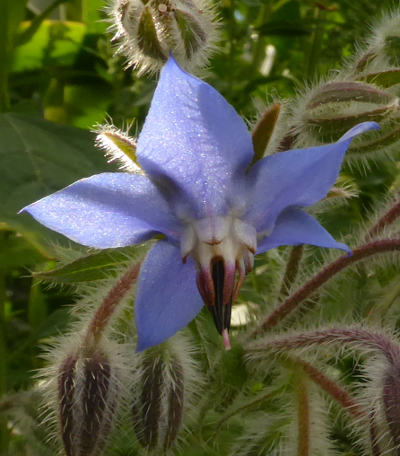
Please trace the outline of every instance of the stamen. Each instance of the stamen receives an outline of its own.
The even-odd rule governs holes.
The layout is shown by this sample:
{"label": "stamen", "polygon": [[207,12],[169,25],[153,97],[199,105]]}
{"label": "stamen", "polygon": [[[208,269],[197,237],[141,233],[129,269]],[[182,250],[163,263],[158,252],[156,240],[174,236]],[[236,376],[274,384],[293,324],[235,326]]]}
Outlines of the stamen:
{"label": "stamen", "polygon": [[225,328],[222,332],[223,341],[225,348],[227,351],[231,349],[230,341],[229,336],[228,330],[226,329]]}
{"label": "stamen", "polygon": [[224,265],[224,261],[221,257],[217,257],[212,260],[211,270],[212,268],[212,277],[214,286],[215,294],[215,299],[216,321],[217,331],[221,334],[224,327],[224,308],[223,303],[225,267]]}

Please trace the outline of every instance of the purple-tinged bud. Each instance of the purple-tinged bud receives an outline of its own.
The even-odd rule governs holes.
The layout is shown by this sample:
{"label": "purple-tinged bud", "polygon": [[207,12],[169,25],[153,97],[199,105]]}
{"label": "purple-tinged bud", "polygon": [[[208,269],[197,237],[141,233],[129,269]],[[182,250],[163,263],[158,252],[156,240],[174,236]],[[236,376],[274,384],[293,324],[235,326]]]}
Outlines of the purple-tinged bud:
{"label": "purple-tinged bud", "polygon": [[400,455],[400,366],[392,363],[385,374],[383,381],[383,395],[384,411],[386,419],[396,451],[396,455]]}
{"label": "purple-tinged bud", "polygon": [[[361,122],[374,120],[384,124],[398,117],[400,113],[398,98],[389,92],[373,85],[360,82],[343,81],[324,84],[312,92],[301,109],[299,123],[301,125],[300,132],[304,131],[314,137],[316,141],[325,141],[337,139],[349,129]],[[381,136],[383,132],[370,135],[362,140],[364,141]]]}
{"label": "purple-tinged bud", "polygon": [[176,438],[181,425],[183,412],[184,392],[184,378],[183,367],[177,360],[173,360],[171,364],[171,384],[169,385],[168,400],[168,424],[164,441],[164,448],[167,449],[171,447]]}
{"label": "purple-tinged bud", "polygon": [[184,406],[185,386],[185,369],[179,358],[179,354],[169,352],[165,357],[165,352],[157,350],[151,350],[144,354],[141,364],[139,377],[140,381],[135,383],[134,402],[132,406],[132,414],[135,433],[141,445],[145,448],[163,450],[170,448],[176,439],[181,426]]}
{"label": "purple-tinged bud", "polygon": [[67,456],[75,455],[74,446],[75,437],[73,433],[73,412],[74,398],[76,393],[75,372],[77,359],[77,355],[71,354],[64,360],[59,369],[58,384],[59,410],[61,436]]}
{"label": "purple-tinged bud", "polygon": [[172,53],[179,63],[189,71],[206,63],[210,52],[214,50],[214,44],[216,40],[217,28],[214,11],[210,3],[203,0],[153,0],[149,1],[141,0],[115,0],[110,10],[116,32],[114,38],[120,44],[119,51],[127,57],[129,65],[134,65],[141,73],[158,71]]}
{"label": "purple-tinged bud", "polygon": [[140,405],[138,408],[135,403],[132,409],[133,412],[134,426],[136,434],[140,443],[143,447],[154,448],[157,446],[159,435],[159,427],[161,419],[162,407],[161,402],[162,398],[163,376],[163,364],[160,358],[156,357],[148,356],[144,358],[142,366],[142,390],[140,396]]}
{"label": "purple-tinged bud", "polygon": [[87,353],[72,353],[65,358],[58,371],[58,392],[60,429],[65,451],[67,456],[96,456],[102,454],[113,422],[119,394],[119,386],[114,370],[111,365],[109,356],[98,350]]}

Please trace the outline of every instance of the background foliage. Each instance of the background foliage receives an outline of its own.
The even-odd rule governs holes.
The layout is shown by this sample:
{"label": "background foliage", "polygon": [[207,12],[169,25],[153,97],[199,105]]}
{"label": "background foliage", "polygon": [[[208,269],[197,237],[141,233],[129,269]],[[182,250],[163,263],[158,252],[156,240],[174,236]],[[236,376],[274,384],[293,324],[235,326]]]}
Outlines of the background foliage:
{"label": "background foliage", "polygon": [[[68,307],[74,300],[73,288],[51,287],[30,272],[54,269],[61,248],[71,249],[70,244],[33,221],[29,216],[16,214],[22,207],[81,178],[101,171],[114,169],[94,146],[93,126],[111,117],[117,127],[140,131],[156,82],[156,77],[138,77],[134,70],[124,70],[124,58],[114,56],[102,0],[0,0],[0,167],[2,175],[0,183],[0,455],[42,455],[44,450],[33,443],[41,439],[40,431],[31,424],[29,433],[20,424],[21,415],[34,419],[30,404],[23,392],[36,385],[35,370],[43,366],[38,346],[66,328],[71,318]],[[221,47],[211,60],[207,80],[221,92],[251,124],[264,107],[274,101],[294,97],[304,86],[328,75],[355,51],[356,40],[362,40],[369,33],[369,24],[392,6],[392,1],[344,0],[318,2],[310,0],[220,0],[217,5],[221,20]],[[229,353],[222,353],[206,316],[190,328],[193,337],[205,338],[210,353],[200,353],[200,364],[211,363],[210,378],[214,381],[210,402],[201,405],[199,424],[184,455],[267,454],[268,443],[253,439],[254,449],[245,453],[237,436],[249,435],[256,427],[255,416],[243,423],[246,412],[237,412],[233,420],[222,418],[228,410],[239,409],[247,399],[258,400],[272,374],[267,371],[252,382],[252,374],[245,365],[239,344]],[[362,167],[347,165],[343,172],[357,194],[344,205],[334,206],[323,214],[324,225],[336,236],[365,223],[376,204],[396,193],[399,183],[398,163],[394,157],[369,161],[367,173]],[[355,320],[370,316],[374,301],[385,292],[386,306],[393,307],[399,304],[400,289],[395,279],[399,267],[387,264],[378,270],[365,267],[348,273],[324,292],[330,304],[308,318],[329,321],[352,312]],[[255,303],[265,310],[270,304],[289,250],[284,248],[264,254],[256,263],[256,272],[246,281],[240,300]],[[352,455],[361,454],[346,425],[338,420],[331,435],[340,454]],[[107,269],[122,261],[118,252],[106,253],[89,264],[87,280],[98,280]],[[332,369],[350,382],[356,373],[353,358],[345,356]],[[322,260],[319,251],[309,248],[305,260],[304,277]],[[263,408],[265,404],[261,398],[256,408],[259,413],[269,413],[286,405],[278,401],[268,404],[269,412]],[[67,271],[60,271],[57,282],[73,282]],[[121,450],[112,454],[137,454],[136,450],[120,444]],[[80,247],[72,246],[71,259],[87,253]],[[220,418],[218,443],[214,443],[215,424]],[[72,272],[82,274],[78,264]]]}

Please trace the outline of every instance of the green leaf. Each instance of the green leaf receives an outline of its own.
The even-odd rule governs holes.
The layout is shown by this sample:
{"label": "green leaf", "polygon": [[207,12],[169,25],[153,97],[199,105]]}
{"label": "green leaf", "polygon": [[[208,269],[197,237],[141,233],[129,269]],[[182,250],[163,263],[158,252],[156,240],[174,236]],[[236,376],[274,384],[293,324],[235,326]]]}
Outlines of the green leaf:
{"label": "green leaf", "polygon": [[10,233],[10,236],[2,243],[0,251],[0,269],[11,269],[25,266],[32,266],[38,262],[43,260],[43,258],[35,248],[31,245],[21,236],[18,237],[15,233]]}
{"label": "green leaf", "polygon": [[87,25],[88,33],[104,34],[108,27],[108,23],[104,20],[105,16],[104,7],[105,3],[104,0],[82,0],[82,19]]}
{"label": "green leaf", "polygon": [[140,246],[126,248],[110,249],[94,252],[50,271],[32,273],[34,277],[39,279],[57,283],[61,283],[65,284],[101,280],[112,274],[121,263],[131,261],[134,255],[139,260],[144,254],[147,248]]}
{"label": "green leaf", "polygon": [[51,233],[26,214],[18,215],[18,211],[25,206],[84,177],[103,171],[112,171],[116,169],[108,165],[100,152],[94,148],[94,137],[90,132],[67,126],[58,125],[36,118],[13,113],[2,113],[0,117],[0,136],[2,140],[2,146],[0,150],[0,167],[2,174],[0,181],[0,194],[8,196],[0,199],[0,220],[13,229],[19,230],[38,246],[45,246],[49,243],[44,241],[44,237],[49,237]]}
{"label": "green leaf", "polygon": [[[11,71],[17,72],[29,71],[41,69],[44,65],[69,66],[74,63],[79,52],[86,32],[86,28],[84,24],[76,22],[65,22],[45,20],[36,31],[31,40],[16,49],[14,56]],[[20,33],[23,34],[29,27],[29,21],[22,24]]]}
{"label": "green leaf", "polygon": [[61,4],[66,2],[68,0],[55,0],[31,21],[29,27],[24,29],[24,31],[18,35],[16,41],[17,45],[21,45],[26,43],[31,40],[33,36],[46,18],[48,16]]}
{"label": "green leaf", "polygon": [[379,72],[367,74],[359,78],[373,84],[382,87],[387,88],[400,83],[400,69],[392,69]]}

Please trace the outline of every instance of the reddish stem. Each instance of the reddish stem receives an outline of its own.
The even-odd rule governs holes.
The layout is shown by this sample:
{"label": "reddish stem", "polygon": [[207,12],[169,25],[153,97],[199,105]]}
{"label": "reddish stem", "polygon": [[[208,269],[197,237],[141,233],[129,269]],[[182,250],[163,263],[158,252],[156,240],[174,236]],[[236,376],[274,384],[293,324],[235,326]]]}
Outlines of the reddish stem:
{"label": "reddish stem", "polygon": [[285,349],[295,349],[334,342],[339,342],[352,344],[356,343],[380,351],[385,356],[389,363],[397,365],[400,361],[400,347],[391,341],[388,337],[383,334],[370,331],[362,328],[352,327],[346,328],[332,328],[321,330],[312,331],[300,333],[285,337],[278,337],[255,346],[249,347],[251,351],[257,352],[274,349],[274,350]]}
{"label": "reddish stem", "polygon": [[369,432],[371,444],[371,448],[372,454],[374,456],[381,456],[381,452],[379,447],[378,438],[378,431],[376,427],[375,416],[375,409],[372,409],[369,415]]}
{"label": "reddish stem", "polygon": [[304,249],[304,245],[294,246],[291,250],[289,258],[287,263],[285,272],[284,277],[282,281],[280,292],[280,296],[283,298],[287,296],[290,288],[296,279],[298,273],[301,260],[303,255]]}
{"label": "reddish stem", "polygon": [[301,359],[297,358],[296,361],[300,364],[302,368],[309,377],[344,408],[356,418],[363,418],[366,416],[366,412],[360,407],[349,393],[343,389],[334,381],[329,378],[321,371],[309,363]]}
{"label": "reddish stem", "polygon": [[385,213],[369,231],[366,237],[368,239],[372,238],[383,231],[385,227],[393,223],[400,215],[400,201],[398,201]]}
{"label": "reddish stem", "polygon": [[107,295],[96,312],[91,322],[87,331],[86,340],[98,342],[101,337],[103,332],[110,320],[121,301],[136,281],[140,270],[141,262],[138,262],[129,268]]}
{"label": "reddish stem", "polygon": [[356,262],[376,254],[400,250],[400,239],[374,241],[361,246],[353,250],[353,256],[346,255],[341,257],[329,264],[307,282],[298,290],[288,298],[267,317],[259,328],[253,332],[253,336],[261,334],[274,327],[290,313],[295,309],[307,298],[319,288],[339,272],[348,266]]}
{"label": "reddish stem", "polygon": [[310,411],[309,396],[308,392],[307,387],[304,381],[299,380],[297,387],[298,411],[298,439],[297,456],[309,456],[310,452]]}

